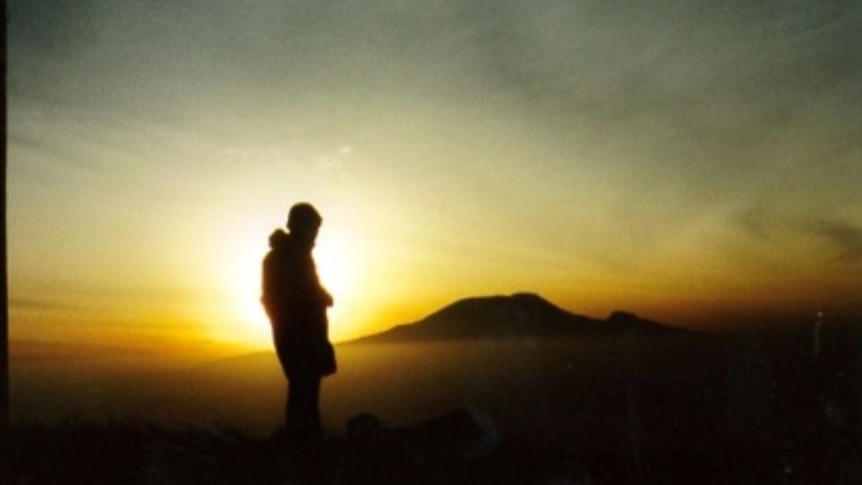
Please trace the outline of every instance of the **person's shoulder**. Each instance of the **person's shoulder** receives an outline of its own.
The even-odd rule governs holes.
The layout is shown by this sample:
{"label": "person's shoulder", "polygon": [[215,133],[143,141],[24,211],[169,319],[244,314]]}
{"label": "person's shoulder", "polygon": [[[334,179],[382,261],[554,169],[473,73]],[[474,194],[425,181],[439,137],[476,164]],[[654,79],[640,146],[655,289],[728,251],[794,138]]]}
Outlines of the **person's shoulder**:
{"label": "person's shoulder", "polygon": [[279,228],[275,230],[270,234],[269,239],[269,244],[270,248],[274,250],[283,248],[289,244],[290,238],[288,234],[284,230]]}

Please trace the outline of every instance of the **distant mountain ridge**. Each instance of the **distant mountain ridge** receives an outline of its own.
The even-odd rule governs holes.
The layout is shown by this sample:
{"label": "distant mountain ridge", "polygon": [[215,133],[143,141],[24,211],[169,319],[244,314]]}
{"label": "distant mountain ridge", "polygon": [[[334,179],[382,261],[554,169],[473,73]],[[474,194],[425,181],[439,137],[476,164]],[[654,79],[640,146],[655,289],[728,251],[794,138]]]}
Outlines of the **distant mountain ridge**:
{"label": "distant mountain ridge", "polygon": [[618,311],[613,313],[605,320],[596,319],[568,312],[554,305],[540,296],[532,293],[516,293],[508,296],[502,295],[466,298],[453,303],[416,322],[397,326],[389,330],[353,341],[358,342],[394,342],[431,341],[465,339],[493,339],[519,337],[599,336],[632,332],[656,334],[677,332],[681,330],[640,318],[631,313]]}

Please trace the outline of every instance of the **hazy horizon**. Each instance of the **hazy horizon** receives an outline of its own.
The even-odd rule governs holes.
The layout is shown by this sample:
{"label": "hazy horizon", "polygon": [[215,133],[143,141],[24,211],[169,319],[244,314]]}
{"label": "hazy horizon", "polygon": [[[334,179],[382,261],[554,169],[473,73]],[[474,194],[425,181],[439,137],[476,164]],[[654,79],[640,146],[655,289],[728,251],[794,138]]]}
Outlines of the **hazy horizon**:
{"label": "hazy horizon", "polygon": [[[132,421],[141,422],[194,423],[243,428],[256,434],[266,434],[278,426],[285,382],[271,345],[254,346],[204,341],[74,341],[12,340],[11,345],[11,368],[12,420],[19,424],[28,423]],[[465,371],[465,355],[484,355],[502,363],[511,358],[510,351],[527,352],[533,365],[545,358],[541,348],[556,349],[552,354],[602,368],[602,359],[617,363],[619,351],[630,352],[633,337],[643,341],[644,355],[661,354],[663,349],[684,353],[688,344],[710,347],[737,340],[739,348],[728,347],[726,351],[745,354],[747,345],[784,348],[810,356],[814,343],[815,321],[790,320],[779,326],[749,327],[740,332],[700,333],[661,331],[635,335],[601,316],[593,321],[611,326],[609,333],[595,334],[572,320],[573,334],[547,334],[542,327],[556,321],[541,319],[546,303],[533,299],[516,299],[514,295],[507,298],[479,298],[483,304],[467,312],[436,312],[408,324],[425,325],[426,332],[413,332],[407,340],[375,338],[335,343],[341,369],[335,378],[326,380],[325,389],[335,389],[337,403],[327,403],[328,413],[336,413],[336,425],[371,404],[381,406],[391,419],[419,421],[470,403],[435,396],[428,386],[458,369]],[[374,388],[392,381],[394,375],[421,388],[429,403],[403,408],[403,399],[381,400]],[[429,327],[479,323],[487,336],[456,333],[442,339]],[[860,322],[822,319],[820,331],[834,339]],[[706,369],[722,366],[720,353],[713,362],[709,355],[699,355],[695,360],[675,363],[679,369],[702,366]],[[538,315],[527,333],[510,334],[509,325],[531,315]],[[426,364],[446,370],[439,376],[428,370],[405,368],[407,361],[413,367]],[[246,403],[234,409],[231,394],[244,394]],[[492,316],[499,319],[499,331],[485,319]],[[398,372],[386,375],[397,361]],[[573,382],[573,391],[584,383]],[[386,331],[371,336],[385,337]],[[653,380],[670,376],[654,375]]]}

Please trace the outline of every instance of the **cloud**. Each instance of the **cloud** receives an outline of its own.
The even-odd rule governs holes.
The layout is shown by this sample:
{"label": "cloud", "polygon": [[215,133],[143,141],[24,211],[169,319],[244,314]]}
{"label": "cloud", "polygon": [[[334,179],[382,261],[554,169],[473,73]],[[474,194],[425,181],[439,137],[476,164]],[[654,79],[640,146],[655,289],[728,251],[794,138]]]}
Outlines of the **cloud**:
{"label": "cloud", "polygon": [[65,311],[75,308],[71,305],[54,301],[48,301],[40,299],[20,298],[10,298],[9,303],[10,310],[37,311]]}
{"label": "cloud", "polygon": [[827,220],[822,220],[808,223],[805,228],[810,233],[826,240],[839,249],[838,254],[835,258],[835,261],[845,263],[857,263],[862,262],[862,228],[847,223]]}
{"label": "cloud", "polygon": [[737,226],[746,235],[756,240],[767,242],[773,242],[773,236],[779,224],[770,210],[762,206],[754,206],[741,211],[735,215],[735,222]]}
{"label": "cloud", "polygon": [[862,227],[839,220],[823,217],[819,218],[790,213],[777,207],[764,204],[757,204],[740,211],[733,216],[734,225],[740,232],[754,241],[776,247],[786,248],[795,244],[802,244],[800,237],[814,238],[826,243],[837,250],[831,261],[842,263],[855,263],[862,262]]}

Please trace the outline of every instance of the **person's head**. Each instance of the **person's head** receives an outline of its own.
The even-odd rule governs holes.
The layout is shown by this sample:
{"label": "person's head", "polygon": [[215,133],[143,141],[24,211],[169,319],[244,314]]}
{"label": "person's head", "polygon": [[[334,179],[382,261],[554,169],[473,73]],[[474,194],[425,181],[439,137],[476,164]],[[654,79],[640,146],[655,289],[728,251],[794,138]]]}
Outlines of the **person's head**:
{"label": "person's head", "polygon": [[288,214],[288,218],[286,224],[292,236],[297,237],[313,245],[322,222],[322,218],[316,209],[309,203],[301,202],[292,206]]}

